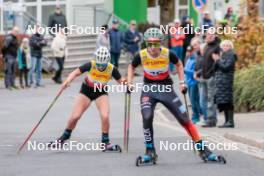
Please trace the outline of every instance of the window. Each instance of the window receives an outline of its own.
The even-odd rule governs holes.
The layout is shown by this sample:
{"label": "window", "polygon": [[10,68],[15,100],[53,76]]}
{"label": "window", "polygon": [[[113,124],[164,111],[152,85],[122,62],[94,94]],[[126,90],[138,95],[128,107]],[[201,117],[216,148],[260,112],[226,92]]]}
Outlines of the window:
{"label": "window", "polygon": [[36,19],[37,13],[37,7],[35,6],[27,6],[27,8],[26,9],[30,16],[35,17]]}
{"label": "window", "polygon": [[188,15],[188,9],[180,9],[179,12],[179,19],[182,19],[183,17]]}
{"label": "window", "polygon": [[180,0],[179,3],[180,6],[183,6],[188,5],[188,0]]}
{"label": "window", "polygon": [[175,18],[181,19],[183,17],[188,15],[188,0],[175,0]]}

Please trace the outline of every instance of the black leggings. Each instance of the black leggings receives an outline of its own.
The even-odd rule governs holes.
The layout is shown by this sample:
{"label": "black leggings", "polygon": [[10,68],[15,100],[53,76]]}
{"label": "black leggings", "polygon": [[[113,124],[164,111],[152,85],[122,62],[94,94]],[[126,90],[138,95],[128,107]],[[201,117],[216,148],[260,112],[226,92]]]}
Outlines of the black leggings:
{"label": "black leggings", "polygon": [[199,141],[200,137],[197,131],[195,126],[192,123],[187,114],[185,106],[181,103],[180,99],[172,89],[170,92],[142,92],[141,97],[141,111],[143,119],[143,126],[144,132],[145,144],[154,144],[153,133],[153,123],[154,113],[155,107],[158,102],[162,103],[172,114],[185,129],[192,138],[195,141]]}
{"label": "black leggings", "polygon": [[58,81],[61,81],[61,75],[63,70],[64,62],[64,57],[57,57],[55,58],[59,68],[58,69],[55,74],[54,79]]}
{"label": "black leggings", "polygon": [[20,86],[24,86],[23,81],[23,76],[25,81],[25,86],[29,87],[28,86],[28,69],[25,67],[19,70],[19,76]]}

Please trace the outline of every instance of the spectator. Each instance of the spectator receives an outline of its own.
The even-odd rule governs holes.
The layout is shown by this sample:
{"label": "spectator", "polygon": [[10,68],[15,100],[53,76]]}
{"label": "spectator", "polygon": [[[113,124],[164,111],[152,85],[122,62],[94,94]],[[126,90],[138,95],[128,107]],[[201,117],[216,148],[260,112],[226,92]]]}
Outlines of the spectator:
{"label": "spectator", "polygon": [[134,58],[135,54],[139,51],[139,43],[141,39],[140,35],[136,28],[136,24],[137,25],[135,20],[133,20],[130,22],[130,26],[129,28],[125,33],[125,41],[124,41],[126,45],[127,55],[128,53],[128,60],[130,64],[130,61]]}
{"label": "spectator", "polygon": [[[28,78],[28,71],[30,67],[30,51],[29,42],[28,38],[23,38],[20,48],[18,50],[18,62],[19,74],[20,86],[22,89],[26,87],[25,86],[28,88],[29,87]],[[25,81],[25,85],[24,87],[23,80],[23,76]]]}
{"label": "spectator", "polygon": [[220,112],[224,111],[225,121],[225,123],[218,127],[223,128],[234,127],[234,114],[233,93],[233,89],[234,75],[235,69],[236,55],[233,50],[233,43],[229,40],[224,40],[220,45],[223,52],[222,52],[221,56],[218,54],[213,54],[213,58],[215,62],[215,69],[216,91],[215,100],[217,105]]}
{"label": "spectator", "polygon": [[204,32],[205,34],[209,28],[214,26],[212,19],[211,21],[210,12],[209,11],[205,11],[204,14],[204,16],[202,22],[202,29],[204,29],[203,33]]}
{"label": "spectator", "polygon": [[52,42],[51,47],[53,51],[53,54],[57,63],[59,68],[56,71],[55,76],[51,79],[56,83],[61,84],[62,82],[61,74],[62,74],[64,62],[65,56],[66,38],[66,37],[63,30],[60,28],[58,33],[57,33],[55,38],[54,38]]}
{"label": "spectator", "polygon": [[232,7],[228,7],[227,12],[225,15],[224,19],[227,20],[228,24],[233,27],[237,25],[238,21],[237,15],[233,12],[233,8]]}
{"label": "spectator", "polygon": [[191,19],[187,17],[186,18],[186,19],[184,23],[182,23],[182,27],[184,28],[185,40],[184,38],[183,49],[183,55],[182,57],[185,62],[187,48],[190,44],[192,39],[195,37],[195,33],[193,32],[192,34],[192,31],[194,31],[194,28],[192,19]]}
{"label": "spectator", "polygon": [[213,53],[218,54],[220,53],[220,40],[216,35],[214,30],[212,29],[208,29],[207,34],[206,32],[205,40],[207,44],[204,55],[204,61],[202,65],[202,78],[206,80],[206,82],[208,90],[207,95],[208,99],[207,112],[208,118],[207,122],[201,127],[215,127],[217,122],[216,106],[214,101],[215,91],[215,80],[214,73],[215,75],[214,65],[214,61],[212,57]]}
{"label": "spectator", "polygon": [[192,120],[195,125],[198,121],[199,123],[200,112],[199,97],[199,93],[197,81],[194,78],[194,74],[195,70],[196,60],[198,56],[197,53],[200,49],[200,42],[199,38],[194,38],[191,42],[191,47],[189,51],[188,59],[187,61],[184,69],[185,77],[188,88],[189,97],[191,102],[192,110]]}
{"label": "spectator", "polygon": [[60,5],[56,5],[56,8],[54,13],[49,16],[48,27],[54,28],[54,30],[50,31],[50,34],[54,37],[56,36],[54,35],[58,32],[59,28],[62,28],[64,31],[66,35],[66,33],[67,31],[65,27],[67,27],[67,21],[65,15],[62,13]]}
{"label": "spectator", "polygon": [[182,57],[183,55],[183,45],[185,37],[184,31],[182,30],[180,20],[178,19],[177,18],[174,22],[174,26],[173,26],[175,30],[171,35],[170,38],[170,45],[172,49],[178,58],[183,62],[184,62]]}
{"label": "spectator", "polygon": [[195,73],[194,77],[198,82],[199,98],[199,102],[201,110],[201,114],[203,115],[203,121],[201,121],[198,123],[196,124],[203,125],[208,121],[207,112],[207,85],[205,79],[203,79],[201,73],[202,75],[202,65],[204,61],[204,52],[206,45],[207,44],[203,43],[200,45],[200,51],[197,52],[198,56],[196,62],[195,69]]}
{"label": "spectator", "polygon": [[109,51],[110,49],[110,40],[109,36],[108,25],[106,24],[101,27],[104,28],[104,33],[98,35],[98,36],[96,44],[97,49],[100,47],[106,47]]}
{"label": "spectator", "polygon": [[15,85],[15,79],[16,63],[17,53],[19,45],[18,42],[17,36],[19,32],[19,28],[14,26],[11,32],[11,33],[6,36],[5,39],[2,51],[4,60],[5,68],[5,76],[4,81],[5,79],[5,85],[7,89],[12,90],[13,88],[16,89],[18,88]]}
{"label": "spectator", "polygon": [[31,60],[31,64],[30,68],[29,75],[30,86],[32,86],[34,82],[33,79],[33,74],[35,74],[35,88],[39,87],[43,87],[43,84],[41,83],[42,79],[42,48],[47,45],[47,43],[43,36],[44,35],[39,34],[38,29],[39,29],[39,25],[36,25],[36,29],[35,34],[32,35],[29,41],[30,41]]}
{"label": "spectator", "polygon": [[109,32],[110,38],[110,45],[111,63],[114,65],[118,68],[120,55],[121,54],[121,50],[123,46],[123,36],[122,32],[118,29],[119,25],[119,21],[116,19],[115,18],[112,22],[112,28]]}

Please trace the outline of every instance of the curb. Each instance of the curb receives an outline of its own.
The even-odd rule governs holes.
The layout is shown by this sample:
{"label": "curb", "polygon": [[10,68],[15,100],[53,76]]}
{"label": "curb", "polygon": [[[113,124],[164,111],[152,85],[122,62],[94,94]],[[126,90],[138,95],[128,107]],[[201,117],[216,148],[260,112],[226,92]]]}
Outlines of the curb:
{"label": "curb", "polygon": [[259,141],[246,136],[239,135],[232,133],[225,133],[224,136],[226,138],[233,141],[242,143],[248,145],[259,148],[263,150],[264,150],[264,142]]}

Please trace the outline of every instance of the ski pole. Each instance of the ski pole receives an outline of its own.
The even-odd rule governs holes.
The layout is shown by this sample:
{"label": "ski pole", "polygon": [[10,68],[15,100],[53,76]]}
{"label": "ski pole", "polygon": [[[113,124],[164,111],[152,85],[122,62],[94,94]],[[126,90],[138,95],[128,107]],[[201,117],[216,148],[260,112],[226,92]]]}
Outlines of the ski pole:
{"label": "ski pole", "polygon": [[17,153],[18,154],[20,153],[26,144],[29,140],[40,124],[50,110],[52,108],[56,101],[62,93],[64,89],[62,87],[58,92],[56,96],[49,106],[48,108],[41,118],[38,122],[34,127],[25,140],[18,150]]}
{"label": "ski pole", "polygon": [[130,122],[130,113],[131,99],[131,94],[132,93],[128,92],[128,103],[127,118],[127,124],[126,131],[127,129],[126,135],[127,133],[127,138],[126,143],[127,141],[126,146],[126,150],[128,153],[129,141],[129,136]]}
{"label": "ski pole", "polygon": [[131,94],[129,91],[125,93],[125,112],[124,116],[125,114],[124,121],[124,148],[126,152],[128,152],[129,136],[129,131],[130,115],[130,108],[131,98]]}
{"label": "ski pole", "polygon": [[188,118],[189,116],[189,114],[187,102],[186,94],[182,94],[184,95],[184,100],[187,113]]}
{"label": "ski pole", "polygon": [[127,129],[126,130],[127,124],[126,126],[127,120],[127,103],[128,105],[127,100],[127,91],[125,94],[125,103],[124,118],[124,149],[126,150],[127,137],[126,133]]}

